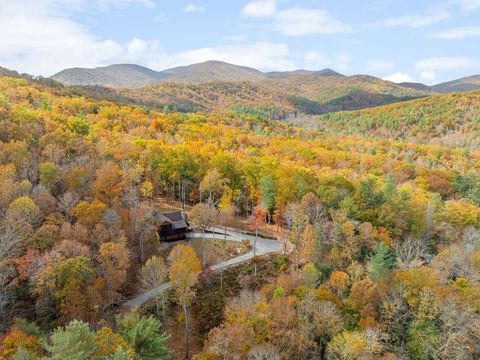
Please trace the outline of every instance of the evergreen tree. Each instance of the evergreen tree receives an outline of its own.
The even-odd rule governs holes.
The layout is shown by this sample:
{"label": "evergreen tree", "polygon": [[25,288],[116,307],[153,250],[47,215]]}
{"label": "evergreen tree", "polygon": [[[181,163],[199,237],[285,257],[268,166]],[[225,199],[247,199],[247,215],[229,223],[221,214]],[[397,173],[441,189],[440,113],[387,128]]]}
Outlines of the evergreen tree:
{"label": "evergreen tree", "polygon": [[73,320],[65,328],[60,327],[55,330],[51,337],[51,343],[45,345],[46,350],[51,354],[51,360],[85,360],[89,359],[95,350],[95,346],[94,335],[87,324],[81,321]]}
{"label": "evergreen tree", "polygon": [[382,190],[384,198],[387,201],[391,199],[395,192],[396,188],[395,180],[391,174],[386,174],[385,179]]}
{"label": "evergreen tree", "polygon": [[380,242],[376,245],[375,249],[375,253],[370,259],[369,269],[368,269],[370,280],[378,281],[385,277],[387,273],[389,273],[395,264],[395,255],[389,247],[384,244]]}
{"label": "evergreen tree", "polygon": [[274,211],[275,205],[275,197],[276,193],[274,183],[271,174],[264,174],[260,182],[260,187],[261,205],[270,212]]}
{"label": "evergreen tree", "polygon": [[361,201],[361,205],[368,209],[375,208],[382,204],[385,201],[383,193],[375,190],[375,180],[372,178],[360,181],[358,192],[358,195]]}
{"label": "evergreen tree", "polygon": [[117,321],[119,329],[119,333],[134,349],[136,354],[143,360],[157,360],[170,358],[170,351],[167,350],[165,345],[169,337],[170,336],[160,332],[161,325],[160,321],[151,316],[145,317],[140,316],[136,310],[118,317]]}
{"label": "evergreen tree", "polygon": [[431,321],[413,321],[410,326],[407,333],[406,345],[412,360],[430,360],[435,358],[435,351],[440,344],[441,341],[438,327]]}

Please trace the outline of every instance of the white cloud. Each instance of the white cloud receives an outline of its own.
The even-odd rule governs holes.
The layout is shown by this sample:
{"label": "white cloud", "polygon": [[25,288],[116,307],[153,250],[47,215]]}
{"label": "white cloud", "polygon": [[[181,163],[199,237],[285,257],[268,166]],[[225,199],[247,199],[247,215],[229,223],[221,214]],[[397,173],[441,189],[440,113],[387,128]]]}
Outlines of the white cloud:
{"label": "white cloud", "polygon": [[369,72],[382,72],[390,70],[396,65],[392,62],[386,59],[370,59],[367,64],[366,69]]}
{"label": "white cloud", "polygon": [[46,0],[40,1],[32,0],[28,1],[2,0],[0,4],[0,31],[2,38],[0,42],[0,63],[4,66],[24,72],[35,74],[49,75],[63,68],[82,65],[91,66],[106,63],[122,54],[122,47],[116,42],[109,40],[102,40],[95,37],[78,24],[71,20],[57,8],[55,2]]}
{"label": "white cloud", "polygon": [[151,66],[157,69],[166,67],[184,65],[211,60],[218,60],[240,65],[263,69],[264,70],[291,70],[295,69],[297,64],[290,56],[290,50],[287,45],[280,43],[275,43],[264,41],[259,41],[251,44],[240,44],[203,48],[185,51],[175,54],[164,54],[164,58],[159,60],[152,59]]}
{"label": "white cloud", "polygon": [[450,18],[451,14],[445,10],[441,10],[443,11],[428,12],[421,14],[415,14],[407,15],[402,17],[394,18],[390,18],[373,23],[372,25],[376,26],[395,27],[406,27],[417,28],[430,26]]}
{"label": "white cloud", "polygon": [[265,0],[267,1],[256,1],[248,3],[242,10],[242,15],[249,17],[253,17],[260,18],[270,17],[274,15],[276,11],[276,5],[275,1]]}
{"label": "white cloud", "polygon": [[472,11],[479,10],[480,8],[480,0],[452,0],[451,3],[458,4],[456,5],[460,6],[461,10],[466,11]]}
{"label": "white cloud", "polygon": [[471,37],[480,37],[480,26],[472,26],[468,27],[460,27],[447,29],[433,34],[432,37],[442,39],[459,39]]}
{"label": "white cloud", "polygon": [[[93,0],[95,1],[91,1],[91,3],[96,3],[100,6],[102,7],[125,6],[123,7],[135,5],[150,7],[152,8],[156,6],[156,4],[155,0]],[[82,0],[85,1],[87,0]]]}
{"label": "white cloud", "polygon": [[397,72],[383,78],[385,80],[390,81],[396,83],[411,82],[415,82],[415,78],[412,76],[406,73],[401,72]]}
{"label": "white cloud", "polygon": [[[347,71],[350,67],[351,59],[348,54],[328,54],[324,59],[322,54],[317,52],[293,52],[285,43],[268,41],[246,42],[247,38],[238,38],[239,43],[229,43],[221,46],[205,47],[172,53],[165,51],[159,42],[136,37],[123,43],[95,36],[85,27],[73,20],[74,11],[84,11],[81,7],[85,4],[86,0],[0,0],[0,64],[5,67],[35,75],[49,76],[63,69],[73,67],[94,67],[120,63],[137,63],[157,70],[209,60],[219,60],[266,70],[292,70],[305,66],[316,70],[325,67],[332,67],[341,71]],[[129,3],[150,6],[150,2],[128,0]],[[114,1],[98,0],[96,5],[106,6]],[[121,0],[116,5],[127,5],[127,0]]]}
{"label": "white cloud", "polygon": [[272,23],[270,24],[272,29],[288,36],[295,36],[311,34],[327,34],[348,32],[352,29],[349,25],[338,20],[333,19],[329,12],[321,9],[314,9],[294,8],[282,10],[277,10],[275,1],[255,1],[247,4],[242,10],[242,15],[247,17],[262,18],[266,18],[271,19]]}
{"label": "white cloud", "polygon": [[205,11],[206,10],[202,7],[193,3],[191,3],[184,7],[183,11],[187,13],[201,13]]}
{"label": "white cloud", "polygon": [[454,75],[463,73],[463,72],[471,70],[478,70],[480,67],[480,60],[464,57],[434,57],[418,61],[415,65],[415,69],[420,73],[420,78],[424,81],[431,83],[437,81],[439,73],[448,72],[449,77],[454,77]]}
{"label": "white cloud", "polygon": [[278,12],[275,17],[274,29],[275,29],[285,35],[292,36],[311,34],[327,34],[347,32],[352,29],[349,25],[337,20],[333,19],[327,11],[322,10],[300,9],[289,9]]}
{"label": "white cloud", "polygon": [[[0,43],[0,64],[5,67],[35,75],[49,76],[63,69],[77,66],[86,67],[104,66],[116,63],[137,63],[159,70],[171,67],[209,60],[219,60],[268,70],[293,69],[298,65],[298,56],[292,53],[286,44],[266,41],[232,44],[214,47],[207,47],[173,53],[169,53],[162,48],[159,42],[136,38],[123,44],[111,40],[98,38],[90,33],[87,29],[70,19],[69,14],[59,11],[53,0],[32,0],[28,1],[0,0],[0,32],[2,36]],[[73,2],[78,0],[65,0]]]}
{"label": "white cloud", "polygon": [[478,65],[478,61],[477,60],[465,57],[433,57],[435,58],[430,58],[419,61],[415,64],[415,69],[426,70],[452,70],[461,69],[472,68]]}
{"label": "white cloud", "polygon": [[138,54],[142,54],[146,51],[149,46],[149,43],[141,39],[137,38],[133,38],[127,45],[127,50],[128,54],[133,54],[131,55]]}
{"label": "white cloud", "polygon": [[[140,6],[145,7],[152,8],[156,7],[156,0],[39,0],[35,2],[39,5],[44,4],[48,4],[53,7],[66,10],[83,11],[94,9],[97,10],[108,10],[109,8],[118,7]],[[28,2],[33,0],[24,0]],[[7,2],[12,0],[4,0]]]}

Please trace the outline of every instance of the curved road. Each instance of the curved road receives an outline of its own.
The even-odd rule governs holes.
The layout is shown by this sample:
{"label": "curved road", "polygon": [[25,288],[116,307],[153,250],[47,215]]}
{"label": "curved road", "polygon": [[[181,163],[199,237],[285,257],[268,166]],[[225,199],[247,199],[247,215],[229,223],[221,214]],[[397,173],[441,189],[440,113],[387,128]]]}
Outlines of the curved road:
{"label": "curved road", "polygon": [[[249,252],[213,265],[209,267],[210,270],[217,271],[231,267],[250,260],[254,257],[254,250],[255,236],[244,234],[230,230],[227,230],[226,240],[240,242],[245,239],[251,240],[250,241],[252,248]],[[281,252],[284,248],[283,242],[264,238],[258,236],[255,249],[255,255],[259,256],[267,254]],[[170,283],[166,283],[161,286],[141,294],[123,304],[126,307],[141,307],[144,303],[170,288]],[[214,234],[215,239],[220,240],[225,240],[224,230],[222,229],[215,228],[205,234],[208,235]],[[203,234],[196,232],[190,233],[191,237],[201,238]],[[176,243],[172,243],[173,246]]]}

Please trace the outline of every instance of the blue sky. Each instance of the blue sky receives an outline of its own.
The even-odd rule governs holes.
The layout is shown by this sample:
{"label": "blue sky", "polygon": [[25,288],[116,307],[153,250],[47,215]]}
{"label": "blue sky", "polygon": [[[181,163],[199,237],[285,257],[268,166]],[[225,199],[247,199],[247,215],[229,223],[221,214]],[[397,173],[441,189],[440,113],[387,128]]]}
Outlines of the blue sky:
{"label": "blue sky", "polygon": [[419,81],[430,84],[473,74],[480,74],[480,0],[329,0],[262,0],[258,1],[228,0],[75,0],[0,0],[0,65],[36,75],[51,75],[67,67],[92,67],[120,63],[137,63],[157,70],[209,60],[220,60],[253,67],[266,71],[304,68],[315,70],[330,68],[346,74],[366,73],[394,81]]}

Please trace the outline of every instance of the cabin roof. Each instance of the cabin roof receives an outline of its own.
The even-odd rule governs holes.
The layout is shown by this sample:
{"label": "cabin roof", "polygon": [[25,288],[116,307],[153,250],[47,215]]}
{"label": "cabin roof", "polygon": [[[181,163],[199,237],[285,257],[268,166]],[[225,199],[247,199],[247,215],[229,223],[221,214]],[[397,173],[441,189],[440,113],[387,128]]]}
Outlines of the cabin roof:
{"label": "cabin roof", "polygon": [[158,226],[168,225],[171,224],[173,229],[178,229],[187,228],[188,226],[187,222],[183,213],[181,212],[175,212],[167,213],[157,212],[154,214],[154,218],[157,225]]}

